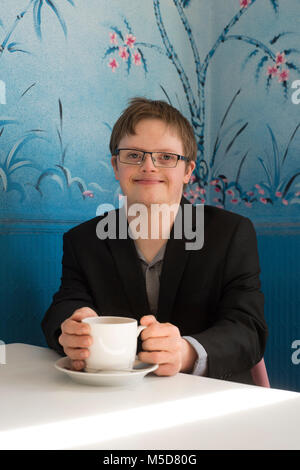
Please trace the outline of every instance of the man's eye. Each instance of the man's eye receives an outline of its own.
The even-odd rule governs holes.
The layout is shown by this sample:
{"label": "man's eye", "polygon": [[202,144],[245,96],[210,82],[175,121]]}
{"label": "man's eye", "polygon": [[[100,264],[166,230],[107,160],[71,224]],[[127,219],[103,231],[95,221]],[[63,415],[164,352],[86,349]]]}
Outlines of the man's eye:
{"label": "man's eye", "polygon": [[166,154],[160,154],[159,157],[160,160],[169,161],[175,158],[175,156],[174,155]]}
{"label": "man's eye", "polygon": [[136,153],[131,153],[126,156],[132,159],[136,159],[140,157],[140,155]]}

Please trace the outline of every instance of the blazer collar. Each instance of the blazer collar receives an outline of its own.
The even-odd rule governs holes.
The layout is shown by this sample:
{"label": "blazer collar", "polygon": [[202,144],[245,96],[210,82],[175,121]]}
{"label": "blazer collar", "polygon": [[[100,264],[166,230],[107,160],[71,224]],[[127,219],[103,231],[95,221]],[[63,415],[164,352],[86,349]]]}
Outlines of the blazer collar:
{"label": "blazer collar", "polygon": [[[133,239],[128,235],[126,239],[119,238],[119,215],[120,209],[116,209],[116,234],[117,238],[108,238],[105,240],[109,247],[120,275],[132,312],[136,318],[140,319],[142,316],[151,314],[148,302],[145,281],[139,257]],[[183,228],[184,219],[182,210],[182,238],[174,238],[174,227],[178,214],[178,212],[168,240],[167,240],[160,280],[160,287],[157,313],[156,317],[159,322],[169,322],[179,284],[187,262],[190,251],[185,249],[185,244],[186,240]],[[183,195],[180,204],[183,210],[183,204],[191,204]],[[195,213],[192,209],[193,218],[192,227],[195,228]],[[123,220],[123,224],[127,223],[127,234],[128,232],[128,222],[124,211],[122,211],[127,221]]]}

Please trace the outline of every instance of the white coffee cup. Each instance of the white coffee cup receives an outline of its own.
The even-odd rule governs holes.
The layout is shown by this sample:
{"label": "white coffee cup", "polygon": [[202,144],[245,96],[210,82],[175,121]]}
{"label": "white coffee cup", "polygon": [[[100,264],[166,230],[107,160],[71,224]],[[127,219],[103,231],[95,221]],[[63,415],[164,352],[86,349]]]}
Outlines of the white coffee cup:
{"label": "white coffee cup", "polygon": [[94,372],[100,370],[124,370],[132,368],[136,357],[137,347],[137,339],[141,331],[147,327],[143,326],[138,326],[137,321],[131,318],[112,316],[101,316],[97,317],[87,317],[81,321],[90,325],[90,334],[93,340],[92,345],[88,348],[90,353],[88,358],[85,360],[86,364],[85,371],[90,372]]}

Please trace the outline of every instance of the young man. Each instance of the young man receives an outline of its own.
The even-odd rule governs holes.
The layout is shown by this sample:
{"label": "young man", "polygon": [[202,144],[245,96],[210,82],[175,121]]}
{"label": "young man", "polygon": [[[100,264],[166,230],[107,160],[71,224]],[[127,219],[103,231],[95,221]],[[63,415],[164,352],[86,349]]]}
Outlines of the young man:
{"label": "young man", "polygon": [[[263,312],[264,299],[260,290],[259,267],[255,230],[249,219],[208,205],[204,209],[204,243],[200,249],[187,250],[183,213],[188,204],[192,217],[187,221],[197,228],[197,211],[182,194],[195,167],[197,146],[191,125],[176,109],[164,102],[134,98],[115,124],[110,141],[111,161],[115,175],[126,198],[127,237],[120,236],[120,217],[125,208],[115,210],[117,232],[111,237],[101,238],[97,229],[107,214],[97,217],[70,230],[64,236],[63,269],[61,286],[45,316],[42,325],[49,346],[71,358],[74,369],[82,370],[92,339],[89,334],[89,326],[80,321],[87,316],[110,315],[133,317],[147,327],[141,334],[139,349],[139,360],[160,365],[155,374],[165,376],[183,372],[253,384],[250,370],[263,356],[268,333]],[[142,223],[145,236],[135,239],[130,228],[135,219],[133,208],[137,205],[144,207]],[[164,218],[153,218],[153,208],[157,204],[175,208],[169,215],[168,225],[163,227]],[[182,237],[176,237],[174,228],[182,225]],[[152,230],[157,230],[155,238]]]}

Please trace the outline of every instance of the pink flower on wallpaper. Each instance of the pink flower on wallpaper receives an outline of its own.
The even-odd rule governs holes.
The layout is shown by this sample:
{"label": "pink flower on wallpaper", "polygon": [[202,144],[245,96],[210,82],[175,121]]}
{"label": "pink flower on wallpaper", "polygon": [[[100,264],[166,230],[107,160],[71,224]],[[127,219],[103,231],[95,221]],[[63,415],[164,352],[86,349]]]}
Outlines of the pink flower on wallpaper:
{"label": "pink flower on wallpaper", "polygon": [[284,82],[288,80],[289,76],[289,70],[285,69],[283,69],[279,74],[278,82]]}
{"label": "pink flower on wallpaper", "polygon": [[267,199],[262,197],[261,196],[260,200],[263,204],[267,204]]}
{"label": "pink flower on wallpaper", "polygon": [[267,73],[267,74],[273,76],[271,77],[277,76],[278,70],[279,69],[275,66],[268,66]]}
{"label": "pink flower on wallpaper", "polygon": [[139,66],[140,64],[141,66],[141,56],[139,52],[135,52],[134,54],[133,52],[133,57],[135,65]]}
{"label": "pink flower on wallpaper", "polygon": [[110,37],[110,42],[115,45],[117,45],[117,36],[115,32],[111,32],[109,33]]}
{"label": "pink flower on wallpaper", "polygon": [[251,4],[251,0],[240,0],[240,7],[242,8],[246,8]]}
{"label": "pink flower on wallpaper", "polygon": [[205,198],[201,198],[200,200],[203,205],[206,201]]}
{"label": "pink flower on wallpaper", "polygon": [[296,197],[300,196],[300,191],[297,191],[295,194]]}
{"label": "pink flower on wallpaper", "polygon": [[218,187],[216,187],[214,188],[216,192],[220,192],[222,190]]}
{"label": "pink flower on wallpaper", "polygon": [[231,203],[236,204],[240,201],[236,198],[235,198],[231,200]]}
{"label": "pink flower on wallpaper", "polygon": [[265,193],[264,189],[259,189],[258,192],[260,194],[264,194]]}
{"label": "pink flower on wallpaper", "polygon": [[258,189],[260,189],[260,185],[259,184],[255,184],[255,187]]}
{"label": "pink flower on wallpaper", "polygon": [[133,48],[134,44],[136,40],[136,36],[135,38],[132,34],[128,34],[127,33],[126,38],[125,42],[128,47]]}
{"label": "pink flower on wallpaper", "polygon": [[190,183],[193,183],[196,179],[195,175],[192,174],[190,178]]}
{"label": "pink flower on wallpaper", "polygon": [[114,58],[110,60],[108,66],[111,67],[112,71],[115,72],[116,68],[120,67],[119,66],[119,65],[115,58]]}
{"label": "pink flower on wallpaper", "polygon": [[217,202],[219,202],[219,198],[213,198],[213,202],[219,203]]}
{"label": "pink flower on wallpaper", "polygon": [[245,205],[250,208],[252,207],[252,203],[248,201],[247,202],[246,200]]}
{"label": "pink flower on wallpaper", "polygon": [[119,55],[125,62],[128,59],[129,55],[129,53],[126,47],[119,47]]}
{"label": "pink flower on wallpaper", "polygon": [[200,193],[201,194],[205,194],[206,192],[207,191],[203,188],[199,188],[198,190]]}
{"label": "pink flower on wallpaper", "polygon": [[217,179],[213,180],[209,183],[212,185],[215,185],[220,181]]}
{"label": "pink flower on wallpaper", "polygon": [[226,191],[228,195],[234,196],[234,191],[230,189],[229,189]]}
{"label": "pink flower on wallpaper", "polygon": [[93,198],[94,197],[94,193],[92,191],[88,190],[87,190],[82,193],[85,197]]}
{"label": "pink flower on wallpaper", "polygon": [[253,196],[254,194],[254,192],[252,191],[248,191],[247,194],[249,196]]}
{"label": "pink flower on wallpaper", "polygon": [[288,205],[288,201],[286,199],[282,199],[282,202],[284,205]]}
{"label": "pink flower on wallpaper", "polygon": [[275,193],[276,197],[282,197],[282,193],[278,191]]}
{"label": "pink flower on wallpaper", "polygon": [[285,63],[285,56],[284,52],[280,53],[279,51],[276,55],[276,63],[277,65],[281,65]]}

